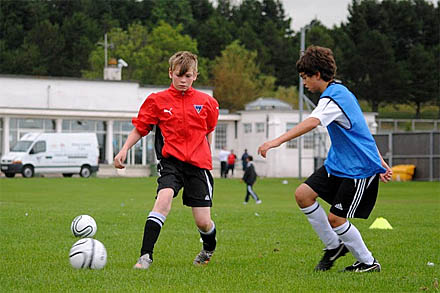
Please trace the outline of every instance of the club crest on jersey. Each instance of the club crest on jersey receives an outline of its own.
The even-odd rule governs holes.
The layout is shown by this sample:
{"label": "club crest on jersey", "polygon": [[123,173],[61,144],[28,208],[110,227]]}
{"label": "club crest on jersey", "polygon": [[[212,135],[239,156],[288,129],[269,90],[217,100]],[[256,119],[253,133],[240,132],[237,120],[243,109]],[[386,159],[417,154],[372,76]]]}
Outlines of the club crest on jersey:
{"label": "club crest on jersey", "polygon": [[199,113],[200,113],[203,107],[203,105],[194,105],[194,107],[198,114]]}

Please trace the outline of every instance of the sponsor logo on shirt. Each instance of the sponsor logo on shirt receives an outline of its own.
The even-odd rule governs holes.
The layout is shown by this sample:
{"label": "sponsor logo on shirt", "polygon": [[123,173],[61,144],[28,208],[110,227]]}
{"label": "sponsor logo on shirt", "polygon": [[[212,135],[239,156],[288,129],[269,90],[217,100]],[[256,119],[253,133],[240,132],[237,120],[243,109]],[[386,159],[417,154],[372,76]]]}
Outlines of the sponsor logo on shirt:
{"label": "sponsor logo on shirt", "polygon": [[168,109],[164,109],[165,114],[166,113],[170,113],[168,114],[172,115],[172,111],[171,113],[172,109],[171,107],[168,111]]}
{"label": "sponsor logo on shirt", "polygon": [[203,105],[194,105],[194,107],[198,114],[199,113],[200,113],[203,107]]}
{"label": "sponsor logo on shirt", "polygon": [[340,210],[343,210],[342,205],[343,204],[339,203],[335,205],[335,209],[336,208]]}

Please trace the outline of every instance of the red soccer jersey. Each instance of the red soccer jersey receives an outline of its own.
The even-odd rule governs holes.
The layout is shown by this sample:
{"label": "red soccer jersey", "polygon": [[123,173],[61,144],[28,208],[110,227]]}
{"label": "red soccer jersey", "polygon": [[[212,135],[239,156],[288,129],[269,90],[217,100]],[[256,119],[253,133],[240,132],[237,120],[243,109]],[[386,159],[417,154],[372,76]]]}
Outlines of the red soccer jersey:
{"label": "red soccer jersey", "polygon": [[149,95],[141,107],[137,117],[132,119],[133,124],[142,136],[147,135],[152,129],[153,124],[160,128],[163,139],[163,146],[158,157],[162,156],[166,158],[172,156],[182,161],[204,169],[212,170],[212,157],[209,144],[206,136],[214,130],[217,124],[219,112],[218,102],[212,97],[191,87],[191,88],[184,92],[179,91],[171,85],[169,89]]}

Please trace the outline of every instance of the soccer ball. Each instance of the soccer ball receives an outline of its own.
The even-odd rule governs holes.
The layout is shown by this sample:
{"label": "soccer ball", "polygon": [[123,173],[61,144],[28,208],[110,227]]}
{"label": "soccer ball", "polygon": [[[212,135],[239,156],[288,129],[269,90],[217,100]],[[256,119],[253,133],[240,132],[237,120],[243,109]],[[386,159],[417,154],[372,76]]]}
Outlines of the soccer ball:
{"label": "soccer ball", "polygon": [[74,243],[69,253],[70,262],[73,267],[77,269],[87,268],[94,269],[101,269],[105,266],[107,258],[107,253],[105,248],[103,244],[99,241],[95,239],[91,238],[83,238]]}
{"label": "soccer ball", "polygon": [[71,230],[74,236],[83,238],[84,237],[92,237],[96,234],[97,228],[96,222],[95,221],[91,216],[87,215],[82,215],[75,217],[71,224]]}

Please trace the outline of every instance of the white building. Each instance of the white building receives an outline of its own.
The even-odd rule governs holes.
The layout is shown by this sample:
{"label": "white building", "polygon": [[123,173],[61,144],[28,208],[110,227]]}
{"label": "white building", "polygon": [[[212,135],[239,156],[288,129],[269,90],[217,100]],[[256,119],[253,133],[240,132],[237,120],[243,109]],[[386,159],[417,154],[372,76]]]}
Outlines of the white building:
{"label": "white building", "polygon": [[[100,146],[100,164],[112,163],[114,155],[118,152],[132,128],[131,118],[135,117],[144,100],[150,94],[164,89],[167,87],[143,86],[136,82],[45,77],[15,76],[0,75],[0,154],[5,154],[20,137],[29,132],[93,132],[97,134]],[[299,173],[298,139],[289,142],[276,149],[270,150],[266,159],[257,156],[257,148],[265,141],[280,135],[299,122],[299,112],[290,108],[287,104],[275,99],[259,99],[247,105],[246,110],[232,114],[221,110],[212,148],[214,169],[220,168],[217,156],[219,150],[224,146],[228,149],[233,149],[239,159],[245,148],[254,158],[257,171],[260,176],[277,177],[297,177]],[[302,147],[301,152],[301,176],[306,177],[312,173],[317,163],[321,164],[329,145],[325,128],[320,127],[313,132],[305,135],[301,140]],[[155,163],[153,135],[147,135],[129,152],[127,164],[132,165],[149,165]],[[375,113],[364,113],[372,134],[376,132]],[[196,87],[197,89],[212,95],[212,88]],[[239,162],[235,168],[241,169]],[[303,117],[308,117],[306,111]]]}

